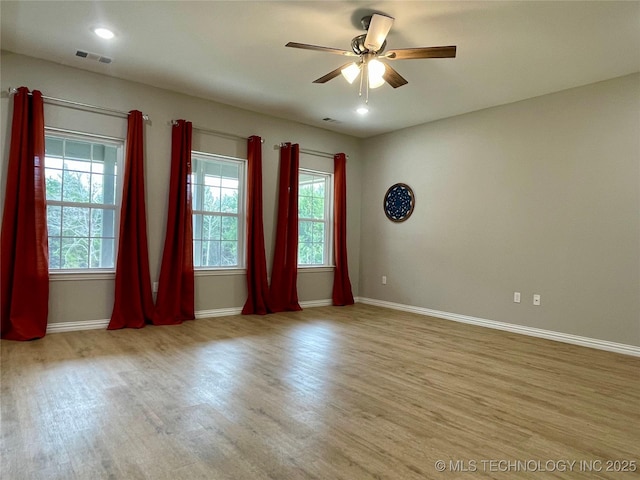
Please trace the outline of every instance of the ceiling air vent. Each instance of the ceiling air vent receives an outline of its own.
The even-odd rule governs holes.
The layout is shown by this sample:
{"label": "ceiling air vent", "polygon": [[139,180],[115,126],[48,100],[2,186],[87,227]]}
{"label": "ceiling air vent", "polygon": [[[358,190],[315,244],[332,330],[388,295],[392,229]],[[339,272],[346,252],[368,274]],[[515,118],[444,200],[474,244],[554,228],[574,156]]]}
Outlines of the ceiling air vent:
{"label": "ceiling air vent", "polygon": [[322,119],[322,120],[329,123],[341,123],[340,121],[329,117],[326,117]]}
{"label": "ceiling air vent", "polygon": [[100,63],[109,64],[113,61],[111,58],[94,53],[88,52],[81,50],[76,50],[76,56],[86,59],[96,61]]}

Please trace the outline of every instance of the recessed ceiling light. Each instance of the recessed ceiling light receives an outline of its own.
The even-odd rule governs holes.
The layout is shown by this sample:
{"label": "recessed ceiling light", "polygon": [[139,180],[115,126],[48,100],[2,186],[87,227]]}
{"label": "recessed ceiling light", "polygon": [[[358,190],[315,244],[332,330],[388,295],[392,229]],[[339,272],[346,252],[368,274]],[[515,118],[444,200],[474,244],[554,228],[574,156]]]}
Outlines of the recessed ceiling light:
{"label": "recessed ceiling light", "polygon": [[96,35],[104,39],[110,39],[114,38],[115,34],[110,30],[106,28],[100,27],[93,30]]}
{"label": "recessed ceiling light", "polygon": [[360,107],[358,108],[357,108],[356,112],[361,115],[367,114],[369,111],[367,107]]}

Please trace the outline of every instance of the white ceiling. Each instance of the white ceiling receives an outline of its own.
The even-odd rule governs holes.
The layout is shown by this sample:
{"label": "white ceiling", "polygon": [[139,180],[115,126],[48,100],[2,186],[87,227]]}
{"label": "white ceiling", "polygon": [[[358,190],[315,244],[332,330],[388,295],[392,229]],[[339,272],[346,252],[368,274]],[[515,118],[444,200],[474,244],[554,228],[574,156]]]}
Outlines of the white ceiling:
{"label": "white ceiling", "polygon": [[[519,100],[640,71],[640,1],[609,2],[431,1],[358,2],[354,1],[43,1],[1,1],[1,47],[10,51],[160,87],[360,137],[366,137],[446,117]],[[351,38],[362,33],[359,18],[376,11],[396,18],[389,36],[387,49],[445,45],[457,45],[457,59],[398,60],[391,63],[410,83],[395,90],[386,85],[371,92],[368,115],[361,116],[354,112],[360,102],[357,84],[349,85],[341,76],[325,84],[312,84],[313,80],[345,63],[345,59],[337,55],[283,47],[289,41],[349,49]],[[109,66],[75,57],[77,48],[114,58]],[[109,26],[118,36],[108,42],[95,36],[90,29],[98,25]],[[335,119],[335,124],[322,121],[324,117]]]}

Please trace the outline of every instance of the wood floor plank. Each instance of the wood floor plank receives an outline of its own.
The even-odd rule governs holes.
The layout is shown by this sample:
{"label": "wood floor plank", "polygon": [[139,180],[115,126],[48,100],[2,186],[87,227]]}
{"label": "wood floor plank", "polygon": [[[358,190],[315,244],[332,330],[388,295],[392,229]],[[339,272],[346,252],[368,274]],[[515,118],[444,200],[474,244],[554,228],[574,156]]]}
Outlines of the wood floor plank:
{"label": "wood floor plank", "polygon": [[[357,305],[350,307],[325,307],[265,316],[235,316],[199,320],[172,327],[149,327],[139,330],[69,332],[50,335],[35,342],[1,342],[1,479],[234,479],[316,480],[480,478],[588,478],[617,479],[640,478],[640,359],[371,306]],[[492,469],[488,461],[586,461],[601,467],[594,471],[568,470],[536,471],[533,463],[520,471]],[[606,461],[636,461],[636,472],[605,471]],[[435,469],[437,460],[445,460],[445,473]],[[460,471],[475,461],[476,471]]]}

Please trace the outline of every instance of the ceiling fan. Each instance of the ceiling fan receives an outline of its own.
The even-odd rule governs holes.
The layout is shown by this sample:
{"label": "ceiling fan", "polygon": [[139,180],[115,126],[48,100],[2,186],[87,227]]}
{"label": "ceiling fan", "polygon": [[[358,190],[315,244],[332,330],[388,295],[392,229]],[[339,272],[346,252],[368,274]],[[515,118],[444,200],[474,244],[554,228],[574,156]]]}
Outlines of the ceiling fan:
{"label": "ceiling fan", "polygon": [[360,95],[362,95],[363,86],[365,86],[367,103],[369,88],[377,88],[386,82],[394,88],[404,86],[409,82],[389,65],[382,62],[378,59],[395,60],[400,60],[434,58],[454,58],[456,54],[456,46],[442,46],[396,49],[383,53],[386,46],[386,39],[395,18],[385,15],[376,13],[371,15],[363,17],[361,21],[363,29],[368,33],[354,37],[351,42],[351,51],[293,42],[286,43],[286,47],[296,48],[319,51],[350,57],[358,57],[355,61],[343,65],[317,79],[312,83],[325,83],[342,74],[349,83],[353,83],[360,74]]}

